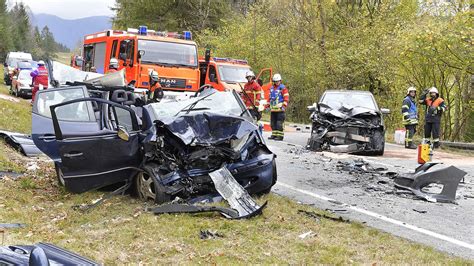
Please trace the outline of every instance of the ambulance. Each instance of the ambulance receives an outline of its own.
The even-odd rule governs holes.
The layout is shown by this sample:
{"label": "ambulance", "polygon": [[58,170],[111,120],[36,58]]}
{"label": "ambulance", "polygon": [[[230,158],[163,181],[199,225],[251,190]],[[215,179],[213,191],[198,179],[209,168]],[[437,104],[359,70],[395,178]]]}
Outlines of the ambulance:
{"label": "ambulance", "polygon": [[149,89],[149,73],[152,69],[158,72],[160,79],[160,83],[166,95],[173,95],[192,96],[199,88],[199,70],[197,45],[192,39],[192,34],[188,30],[182,33],[148,30],[146,26],[141,26],[137,29],[130,28],[126,31],[118,30],[108,30],[84,36],[83,54],[83,70],[106,74],[108,70],[110,59],[115,58],[120,62],[118,70],[125,69],[127,82],[135,81],[135,88]]}

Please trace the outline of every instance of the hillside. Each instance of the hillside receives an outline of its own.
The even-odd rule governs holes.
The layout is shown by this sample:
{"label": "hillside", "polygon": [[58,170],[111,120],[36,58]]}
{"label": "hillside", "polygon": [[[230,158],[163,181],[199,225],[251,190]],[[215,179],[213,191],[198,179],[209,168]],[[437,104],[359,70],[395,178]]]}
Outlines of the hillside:
{"label": "hillside", "polygon": [[56,42],[65,44],[68,48],[73,49],[82,38],[87,34],[96,32],[111,28],[111,22],[109,17],[105,16],[97,16],[68,20],[53,15],[45,14],[34,14],[32,20],[32,25],[40,27],[40,31],[46,24],[54,35]]}

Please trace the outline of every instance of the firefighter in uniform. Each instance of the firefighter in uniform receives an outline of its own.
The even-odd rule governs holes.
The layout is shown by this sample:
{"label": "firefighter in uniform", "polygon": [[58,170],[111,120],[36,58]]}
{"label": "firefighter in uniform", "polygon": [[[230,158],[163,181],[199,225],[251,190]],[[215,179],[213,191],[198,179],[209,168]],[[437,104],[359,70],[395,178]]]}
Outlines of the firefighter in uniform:
{"label": "firefighter in uniform", "polygon": [[261,87],[256,81],[256,77],[253,71],[247,71],[246,76],[246,78],[248,82],[244,85],[244,89],[243,93],[242,98],[247,108],[250,112],[253,117],[257,119],[260,117],[259,111],[258,109],[260,105],[260,101],[263,97],[262,98],[263,91]]}
{"label": "firefighter in uniform", "polygon": [[163,98],[164,94],[160,83],[159,82],[159,76],[157,71],[153,70],[152,69],[149,73],[149,83],[150,87],[148,93],[148,101],[151,102],[158,102]]}
{"label": "firefighter in uniform", "polygon": [[31,72],[30,75],[32,78],[33,84],[34,86],[32,92],[32,103],[34,102],[36,93],[40,89],[40,85],[42,85],[45,89],[48,87],[48,83],[49,77],[48,71],[45,66],[45,62],[41,59],[38,63],[38,68]]}
{"label": "firefighter in uniform", "polygon": [[403,123],[406,129],[405,142],[405,148],[410,149],[417,149],[413,142],[413,137],[416,132],[416,128],[418,124],[418,116],[415,97],[416,97],[416,87],[408,87],[406,96],[403,101],[402,106]]}
{"label": "firefighter in uniform", "polygon": [[429,91],[422,94],[419,100],[420,104],[426,105],[425,119],[424,134],[424,143],[430,143],[430,139],[432,136],[433,144],[434,148],[439,148],[440,144],[439,142],[440,132],[440,123],[442,114],[446,109],[446,105],[443,99],[439,95],[437,88],[433,87],[429,89]]}
{"label": "firefighter in uniform", "polygon": [[115,58],[111,58],[110,60],[108,69],[106,73],[108,74],[109,73],[113,73],[118,71],[118,63],[119,63],[117,59]]}
{"label": "firefighter in uniform", "polygon": [[284,128],[285,112],[288,105],[289,99],[289,93],[287,88],[281,83],[281,74],[275,74],[272,79],[273,85],[270,89],[269,101],[270,105],[271,117],[271,122],[272,134],[268,139],[283,140],[284,134]]}

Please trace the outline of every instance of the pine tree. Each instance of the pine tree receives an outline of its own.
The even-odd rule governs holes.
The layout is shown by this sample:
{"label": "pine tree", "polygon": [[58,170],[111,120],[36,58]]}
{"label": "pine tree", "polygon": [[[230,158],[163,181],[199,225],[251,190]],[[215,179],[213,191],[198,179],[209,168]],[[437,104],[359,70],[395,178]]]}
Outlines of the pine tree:
{"label": "pine tree", "polygon": [[11,48],[12,46],[11,38],[9,28],[10,23],[9,22],[9,18],[6,5],[6,0],[0,0],[0,61],[1,63],[5,59],[6,55]]}

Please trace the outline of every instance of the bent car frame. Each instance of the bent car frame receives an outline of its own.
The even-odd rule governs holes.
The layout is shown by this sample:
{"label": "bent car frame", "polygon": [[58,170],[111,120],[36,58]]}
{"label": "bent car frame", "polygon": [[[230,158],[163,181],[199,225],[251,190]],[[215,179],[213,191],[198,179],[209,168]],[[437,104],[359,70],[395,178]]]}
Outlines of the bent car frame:
{"label": "bent car frame", "polygon": [[209,173],[222,168],[227,168],[239,184],[251,194],[269,192],[277,178],[275,156],[268,148],[254,121],[236,92],[218,92],[212,89],[206,90],[187,100],[140,104],[133,94],[133,88],[123,87],[107,87],[76,83],[70,86],[40,91],[33,105],[32,120],[32,138],[37,147],[54,161],[59,183],[65,186],[70,192],[80,193],[119,183],[130,184],[140,198],[153,200],[158,203],[168,202],[175,198],[190,199],[205,195],[218,195]]}
{"label": "bent car frame", "polygon": [[328,150],[333,152],[362,153],[377,155],[383,155],[384,151],[385,139],[384,140],[385,129],[382,115],[391,112],[387,109],[379,108],[372,94],[366,91],[344,90],[328,90],[322,96],[318,103],[308,107],[308,109],[311,113],[312,126],[311,135],[308,141],[307,148],[316,151]]}

